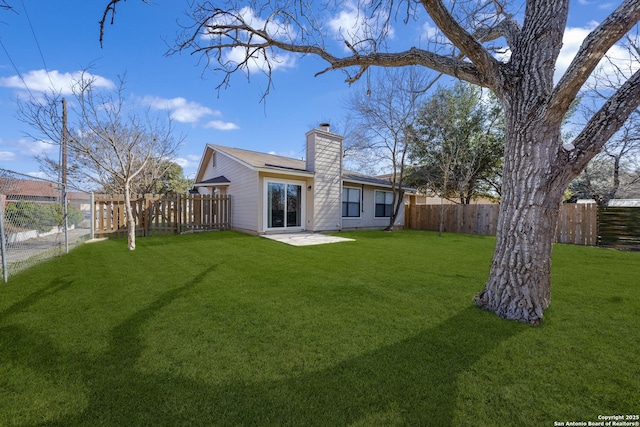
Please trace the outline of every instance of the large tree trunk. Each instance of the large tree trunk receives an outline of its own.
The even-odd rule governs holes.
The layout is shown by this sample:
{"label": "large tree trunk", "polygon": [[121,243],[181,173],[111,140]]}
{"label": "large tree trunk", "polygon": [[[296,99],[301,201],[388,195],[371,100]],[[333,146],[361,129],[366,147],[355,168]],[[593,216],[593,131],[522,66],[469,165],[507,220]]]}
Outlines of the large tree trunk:
{"label": "large tree trunk", "polygon": [[559,211],[565,188],[565,179],[560,179],[558,173],[552,170],[549,160],[558,155],[561,145],[559,118],[556,124],[549,124],[557,120],[525,121],[512,117],[507,126],[503,191],[497,228],[497,240],[489,278],[483,290],[475,297],[475,303],[485,309],[490,310],[504,318],[537,324],[542,320],[544,310],[549,306],[551,290],[551,262],[552,248]]}
{"label": "large tree trunk", "polygon": [[[483,289],[475,298],[475,304],[492,311],[504,318],[535,324],[539,324],[551,299],[551,264],[552,248],[560,205],[570,174],[554,166],[562,151],[561,124],[565,110],[553,107],[549,100],[554,90],[553,77],[555,60],[562,44],[562,30],[565,26],[568,10],[568,0],[555,1],[543,0],[539,5],[537,14],[524,24],[510,62],[512,78],[507,79],[508,84],[499,85],[497,95],[502,102],[505,115],[505,147],[501,205],[497,228],[497,240],[488,281]],[[527,2],[527,7],[532,7],[535,3]]]}

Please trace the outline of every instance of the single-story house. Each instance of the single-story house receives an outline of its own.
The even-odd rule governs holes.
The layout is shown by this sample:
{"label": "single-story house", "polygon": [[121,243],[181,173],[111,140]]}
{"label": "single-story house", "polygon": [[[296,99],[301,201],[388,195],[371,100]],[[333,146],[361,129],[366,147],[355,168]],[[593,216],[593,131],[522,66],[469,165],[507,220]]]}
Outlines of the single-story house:
{"label": "single-story house", "polygon": [[[319,129],[313,129],[306,134],[306,160],[292,158],[210,144],[205,147],[195,179],[194,188],[201,194],[231,195],[231,228],[255,234],[296,231],[324,232],[351,229],[384,228],[389,225],[393,191],[389,180],[349,171],[343,169],[343,137],[331,132],[327,124],[322,124]],[[394,227],[401,227],[404,223],[404,203],[402,203]]]}

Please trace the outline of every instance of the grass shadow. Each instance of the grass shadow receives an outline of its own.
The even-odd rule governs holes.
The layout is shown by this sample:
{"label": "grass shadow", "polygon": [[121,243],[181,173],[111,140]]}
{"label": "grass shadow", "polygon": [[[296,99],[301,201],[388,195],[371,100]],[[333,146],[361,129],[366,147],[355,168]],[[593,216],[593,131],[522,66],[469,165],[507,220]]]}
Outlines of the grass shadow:
{"label": "grass shadow", "polygon": [[[313,372],[303,369],[277,381],[239,381],[214,384],[172,375],[145,374],[135,368],[143,348],[139,331],[146,320],[198,282],[197,278],[183,287],[164,294],[148,307],[129,318],[113,331],[111,349],[101,360],[85,362],[84,383],[91,388],[87,405],[83,412],[47,422],[41,425],[341,425],[418,425],[447,426],[454,425],[457,392],[457,378],[477,361],[505,340],[524,330],[522,325],[505,322],[472,307],[466,308],[437,326],[404,340],[335,364],[328,368]],[[204,279],[210,269],[198,277]]]}
{"label": "grass shadow", "polygon": [[57,277],[53,279],[47,284],[43,284],[41,288],[31,293],[0,312],[0,322],[12,315],[23,311],[29,307],[34,305],[48,297],[52,296],[59,292],[64,290],[72,285],[73,281],[69,279],[69,275],[61,277]]}

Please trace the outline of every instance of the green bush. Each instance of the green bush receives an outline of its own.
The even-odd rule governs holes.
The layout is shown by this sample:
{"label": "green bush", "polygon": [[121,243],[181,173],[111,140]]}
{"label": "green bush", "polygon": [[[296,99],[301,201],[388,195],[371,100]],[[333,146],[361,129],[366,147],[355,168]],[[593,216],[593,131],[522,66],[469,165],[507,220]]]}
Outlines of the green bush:
{"label": "green bush", "polygon": [[[37,203],[30,201],[20,200],[6,206],[5,213],[8,223],[19,229],[23,229],[36,230],[41,233],[50,231],[53,227],[62,226],[64,222],[64,215],[63,206],[59,204],[47,204]],[[75,225],[83,220],[82,212],[78,209],[72,206],[68,206],[68,225]]]}

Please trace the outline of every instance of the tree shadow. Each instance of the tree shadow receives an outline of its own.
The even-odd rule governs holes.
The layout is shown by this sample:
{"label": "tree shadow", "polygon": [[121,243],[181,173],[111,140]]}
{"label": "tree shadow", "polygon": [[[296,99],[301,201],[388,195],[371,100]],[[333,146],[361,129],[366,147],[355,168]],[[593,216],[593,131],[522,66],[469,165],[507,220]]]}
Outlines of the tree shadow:
{"label": "tree shadow", "polygon": [[[300,370],[283,379],[275,381],[237,381],[214,384],[173,375],[144,374],[138,369],[144,348],[142,330],[146,322],[178,298],[182,297],[214,270],[212,266],[181,287],[162,294],[149,306],[137,312],[113,329],[109,350],[98,360],[84,360],[73,366],[79,367],[87,402],[83,411],[46,422],[40,425],[120,425],[350,425],[393,424],[447,426],[453,425],[458,391],[457,378],[481,358],[501,343],[525,329],[516,323],[501,321],[494,316],[469,306],[441,323],[414,336],[343,361],[318,371]],[[63,357],[46,342],[33,343],[41,356],[29,359],[22,353],[2,351],[0,356],[28,364],[36,370],[44,359],[50,364]],[[41,336],[24,337],[29,331],[20,330],[20,335],[29,341],[47,341]]]}
{"label": "tree shadow", "polygon": [[68,279],[69,275],[53,278],[48,284],[43,284],[41,288],[33,292],[0,312],[0,321],[1,321],[12,315],[23,311],[29,307],[36,304],[44,299],[49,297],[69,287],[73,284],[72,280]]}

